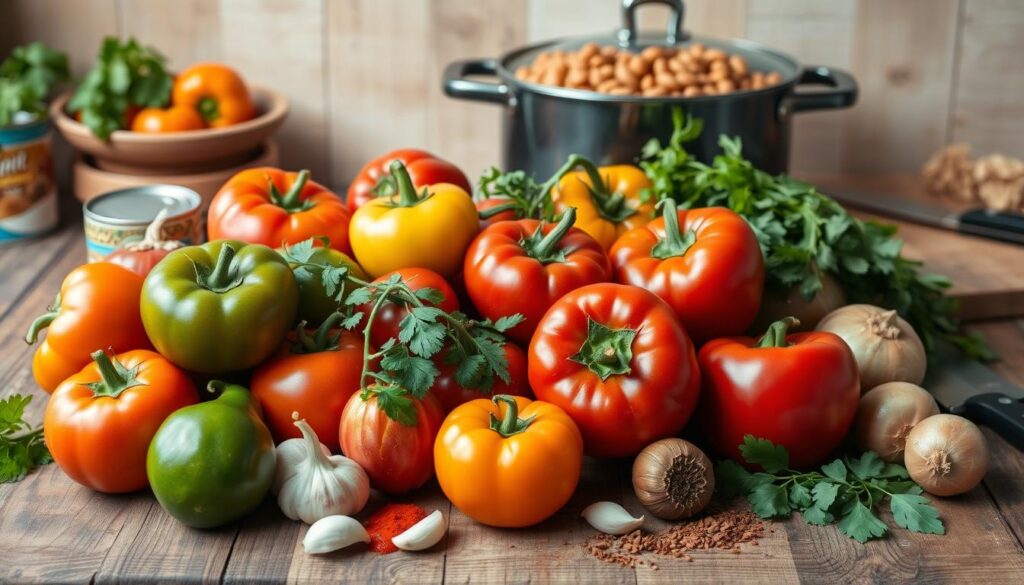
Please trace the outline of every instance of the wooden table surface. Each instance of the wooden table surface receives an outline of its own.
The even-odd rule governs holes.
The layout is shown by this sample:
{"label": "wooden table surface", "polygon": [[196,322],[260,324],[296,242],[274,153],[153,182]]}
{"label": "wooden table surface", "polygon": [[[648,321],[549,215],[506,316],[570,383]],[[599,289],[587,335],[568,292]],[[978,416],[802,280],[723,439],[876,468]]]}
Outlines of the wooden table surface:
{"label": "wooden table surface", "polygon": [[[300,543],[307,527],[284,518],[270,498],[258,512],[233,525],[211,531],[190,530],[166,515],[149,492],[118,496],[97,494],[72,482],[54,465],[46,466],[17,483],[0,485],[0,583],[54,582],[87,583],[175,582],[514,583],[653,583],[706,582],[732,583],[967,582],[988,584],[1024,583],[1024,455],[984,428],[992,453],[991,467],[982,485],[965,496],[935,500],[948,531],[945,536],[913,534],[898,528],[887,538],[861,545],[831,527],[810,526],[797,519],[773,523],[758,546],[745,545],[740,555],[718,552],[694,553],[692,562],[657,557],[658,570],[642,567],[631,569],[603,563],[589,556],[581,546],[594,531],[578,518],[583,507],[597,500],[617,501],[636,514],[643,513],[629,486],[628,463],[587,460],[580,486],[571,502],[555,517],[532,529],[502,530],[482,527],[451,507],[434,482],[407,499],[430,509],[441,509],[450,519],[447,539],[428,552],[376,555],[356,547],[325,556],[305,556]],[[73,208],[63,229],[47,237],[0,251],[0,396],[18,392],[37,396],[29,408],[29,420],[39,423],[46,397],[34,384],[29,368],[33,349],[21,340],[26,327],[51,301],[65,274],[86,259],[81,227]],[[1024,385],[1024,320],[1005,320],[973,324],[1006,359],[994,367],[1014,382]],[[1023,248],[1015,267],[1024,265]],[[652,521],[647,528],[658,529],[663,526]],[[964,237],[964,247],[977,242]]]}

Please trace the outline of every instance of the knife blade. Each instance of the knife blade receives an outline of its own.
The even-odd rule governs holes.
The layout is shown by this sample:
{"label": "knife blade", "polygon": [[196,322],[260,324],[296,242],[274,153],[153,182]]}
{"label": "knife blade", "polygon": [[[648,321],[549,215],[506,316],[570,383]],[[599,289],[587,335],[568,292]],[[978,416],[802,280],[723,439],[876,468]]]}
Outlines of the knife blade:
{"label": "knife blade", "polygon": [[925,381],[925,388],[931,392],[939,404],[951,413],[960,415],[977,423],[988,426],[1020,450],[1024,451],[1024,389],[1006,380],[990,368],[975,360],[958,358],[944,359],[930,371]]}
{"label": "knife blade", "polygon": [[887,217],[991,239],[1024,245],[1024,215],[1014,213],[996,212],[978,208],[960,212],[953,211],[937,204],[893,195],[885,195],[869,192],[839,190],[827,192],[830,197],[847,206]]}

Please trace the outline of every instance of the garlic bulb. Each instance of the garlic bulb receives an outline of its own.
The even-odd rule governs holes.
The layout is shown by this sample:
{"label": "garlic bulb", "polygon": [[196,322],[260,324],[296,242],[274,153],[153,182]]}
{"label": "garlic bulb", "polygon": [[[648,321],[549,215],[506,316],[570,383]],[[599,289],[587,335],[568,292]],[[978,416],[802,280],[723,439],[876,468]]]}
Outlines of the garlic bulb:
{"label": "garlic bulb", "polygon": [[884,383],[898,381],[919,385],[925,376],[926,358],[923,344],[911,326],[894,311],[866,304],[855,304],[839,308],[825,316],[815,329],[836,334],[848,344],[857,362],[861,380],[862,394]]}
{"label": "garlic bulb", "polygon": [[643,524],[645,516],[635,518],[619,504],[608,501],[602,501],[590,505],[580,514],[592,527],[601,532],[614,535],[623,535],[638,529]]}
{"label": "garlic bulb", "polygon": [[[341,455],[331,455],[327,447],[320,443],[315,433],[305,420],[296,420],[295,425],[302,431],[303,438],[290,439],[283,442],[276,448],[277,464],[272,490],[277,494],[279,507],[288,518],[311,524],[327,516],[357,514],[365,505],[369,496],[369,479],[364,470],[355,462]],[[297,413],[292,416],[297,419]]]}
{"label": "garlic bulb", "polygon": [[408,551],[418,551],[427,549],[438,543],[445,535],[447,528],[446,519],[441,511],[436,510],[417,523],[392,539],[392,543],[401,550]]}
{"label": "garlic bulb", "polygon": [[351,517],[339,515],[335,515],[322,518],[314,523],[308,530],[303,540],[303,546],[306,554],[316,554],[327,553],[344,548],[358,542],[368,543],[371,539],[365,528],[357,521]]}

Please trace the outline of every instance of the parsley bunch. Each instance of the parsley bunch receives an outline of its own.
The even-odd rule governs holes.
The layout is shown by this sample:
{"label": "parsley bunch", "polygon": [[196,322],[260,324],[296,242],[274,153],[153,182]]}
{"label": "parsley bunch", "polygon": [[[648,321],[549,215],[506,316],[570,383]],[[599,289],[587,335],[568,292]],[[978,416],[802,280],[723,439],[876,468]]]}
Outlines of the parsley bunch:
{"label": "parsley bunch", "polygon": [[747,435],[739,449],[747,463],[760,466],[764,471],[751,473],[730,459],[718,463],[716,487],[719,494],[725,497],[746,494],[755,514],[762,518],[785,518],[798,510],[808,524],[824,525],[836,522],[840,531],[861,543],[884,536],[889,528],[875,514],[875,508],[888,498],[892,515],[897,525],[913,532],[936,534],[944,534],[945,530],[937,509],[922,495],[922,489],[909,478],[907,471],[902,465],[886,463],[871,451],[858,458],[837,459],[821,467],[821,471],[803,472],[789,469],[789,455],[784,447]]}
{"label": "parsley bunch", "polygon": [[[422,398],[433,385],[439,371],[433,360],[442,353],[446,364],[455,366],[454,379],[460,386],[485,393],[490,390],[496,377],[507,383],[510,379],[504,351],[504,332],[518,325],[524,318],[519,314],[503,317],[495,322],[474,320],[460,312],[448,313],[435,306],[444,300],[442,291],[431,288],[412,289],[397,273],[382,283],[371,283],[354,276],[347,267],[310,263],[315,241],[311,239],[285,248],[285,258],[297,270],[319,271],[326,293],[334,297],[345,317],[339,325],[347,329],[355,329],[362,321],[363,314],[356,307],[367,305],[372,307],[363,325],[364,347],[361,396],[364,400],[376,395],[378,406],[392,419],[411,426],[416,424],[416,411],[409,397]],[[398,338],[390,339],[376,351],[371,352],[370,332],[380,309],[387,302],[406,308],[406,316],[400,321]],[[355,286],[350,291],[346,294],[346,285]]]}
{"label": "parsley bunch", "polygon": [[115,37],[106,37],[102,44],[95,64],[85,77],[68,103],[70,113],[80,113],[82,122],[99,138],[106,139],[113,132],[126,126],[126,114],[130,106],[147,107],[164,107],[169,103],[173,80],[165,68],[165,58],[154,49],[140,45],[134,38],[123,42]]}
{"label": "parsley bunch", "polygon": [[63,53],[50,49],[38,41],[30,44],[14,48],[11,55],[0,64],[0,127],[6,126],[12,123],[14,115],[19,112],[41,115],[46,113],[45,99],[55,84],[68,79],[69,75],[67,56]]}
{"label": "parsley bunch", "polygon": [[35,468],[52,462],[52,458],[43,440],[43,427],[33,428],[23,420],[25,408],[31,401],[33,397],[14,394],[0,401],[0,483],[4,483],[18,481]]}
{"label": "parsley bunch", "polygon": [[902,242],[894,237],[898,227],[855,218],[834,200],[818,192],[813,186],[783,175],[773,176],[758,169],[742,156],[741,140],[723,136],[718,140],[722,151],[710,165],[697,161],[684,145],[698,137],[704,128],[702,122],[677,110],[673,115],[675,127],[669,143],[662,145],[656,138],[644,145],[641,165],[654,185],[645,195],[649,199],[673,198],[683,208],[718,206],[728,207],[745,218],[756,234],[765,257],[768,288],[781,296],[796,287],[809,300],[822,288],[822,271],[835,276],[851,302],[878,304],[897,310],[914,328],[932,356],[940,339],[952,342],[972,357],[992,357],[981,338],[961,334],[955,317],[956,301],[944,294],[951,284],[944,276],[920,272],[921,263],[901,256]]}

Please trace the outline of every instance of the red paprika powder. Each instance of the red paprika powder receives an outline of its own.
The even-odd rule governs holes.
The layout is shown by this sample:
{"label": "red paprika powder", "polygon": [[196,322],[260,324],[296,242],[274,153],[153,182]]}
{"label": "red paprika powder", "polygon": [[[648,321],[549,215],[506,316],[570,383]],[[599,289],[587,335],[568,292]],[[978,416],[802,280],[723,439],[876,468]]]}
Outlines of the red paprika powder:
{"label": "red paprika powder", "polygon": [[399,550],[392,542],[392,538],[402,533],[426,517],[427,513],[423,508],[413,504],[388,503],[384,505],[372,514],[363,525],[371,537],[370,550],[383,554],[387,554]]}

